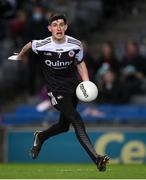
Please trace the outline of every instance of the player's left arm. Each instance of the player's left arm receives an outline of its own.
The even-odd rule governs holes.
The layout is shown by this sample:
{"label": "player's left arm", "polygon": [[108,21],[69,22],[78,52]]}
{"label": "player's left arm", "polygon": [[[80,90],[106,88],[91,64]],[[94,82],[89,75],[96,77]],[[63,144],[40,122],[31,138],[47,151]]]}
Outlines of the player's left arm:
{"label": "player's left arm", "polygon": [[89,76],[88,71],[86,65],[84,61],[80,62],[82,63],[77,64],[77,69],[80,76],[83,82],[84,81],[88,81],[89,80]]}

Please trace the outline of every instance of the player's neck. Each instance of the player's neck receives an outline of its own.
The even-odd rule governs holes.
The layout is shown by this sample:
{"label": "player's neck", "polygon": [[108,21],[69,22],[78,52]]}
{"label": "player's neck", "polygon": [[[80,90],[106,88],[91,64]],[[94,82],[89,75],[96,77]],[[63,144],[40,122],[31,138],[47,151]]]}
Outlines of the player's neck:
{"label": "player's neck", "polygon": [[52,41],[57,44],[61,44],[65,42],[66,41],[66,37],[65,35],[62,39],[58,39],[52,36]]}

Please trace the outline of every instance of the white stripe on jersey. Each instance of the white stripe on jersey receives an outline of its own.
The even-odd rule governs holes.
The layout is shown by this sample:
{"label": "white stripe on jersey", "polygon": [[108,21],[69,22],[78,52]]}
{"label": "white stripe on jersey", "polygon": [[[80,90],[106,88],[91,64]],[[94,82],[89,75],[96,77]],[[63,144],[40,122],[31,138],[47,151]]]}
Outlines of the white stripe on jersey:
{"label": "white stripe on jersey", "polygon": [[80,62],[82,60],[83,56],[83,49],[82,45],[80,41],[70,36],[66,36],[68,35],[64,36],[66,37],[66,41],[63,43],[59,44],[55,43],[52,39],[52,36],[44,39],[45,40],[36,40],[32,41],[32,50],[36,53],[38,54],[38,51],[45,51],[52,52],[61,53],[74,50],[79,50],[79,52],[80,53],[76,54],[76,59]]}
{"label": "white stripe on jersey", "polygon": [[[76,40],[76,39],[66,35],[66,40],[65,42],[60,44],[54,43],[54,40],[53,42],[52,37],[47,38],[43,40],[36,40],[32,41],[32,49],[34,52],[39,51],[44,51],[48,50],[46,51],[59,52],[64,52],[74,49],[76,50],[77,49],[81,50],[82,49],[81,44],[82,43],[78,40]],[[51,39],[51,43],[50,41]]]}

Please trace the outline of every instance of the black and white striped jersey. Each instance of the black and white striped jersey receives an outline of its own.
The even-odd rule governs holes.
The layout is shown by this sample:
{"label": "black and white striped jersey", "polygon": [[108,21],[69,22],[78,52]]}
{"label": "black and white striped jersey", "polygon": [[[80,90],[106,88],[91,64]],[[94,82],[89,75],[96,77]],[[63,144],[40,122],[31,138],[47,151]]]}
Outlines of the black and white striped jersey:
{"label": "black and white striped jersey", "polygon": [[78,79],[76,66],[77,64],[82,62],[83,54],[83,50],[82,45],[80,41],[70,36],[65,35],[65,42],[60,44],[55,43],[52,39],[52,36],[49,37],[42,40],[33,40],[32,43],[32,50],[36,53],[37,53],[40,59],[40,65],[46,81],[48,90],[50,92],[54,91],[55,92],[61,92],[70,93],[74,92],[75,89],[78,83]]}

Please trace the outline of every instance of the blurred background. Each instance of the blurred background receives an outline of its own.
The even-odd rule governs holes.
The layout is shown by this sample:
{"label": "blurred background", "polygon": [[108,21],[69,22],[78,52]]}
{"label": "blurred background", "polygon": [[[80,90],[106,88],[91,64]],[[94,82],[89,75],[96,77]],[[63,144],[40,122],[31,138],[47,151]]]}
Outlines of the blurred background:
{"label": "blurred background", "polygon": [[[47,100],[47,94],[38,61],[38,57],[34,53],[30,52],[26,60],[22,62],[8,61],[8,57],[14,52],[18,52],[26,43],[34,39],[42,39],[50,35],[47,29],[48,22],[48,18],[52,12],[58,12],[65,13],[68,18],[69,27],[67,34],[79,39],[82,41],[84,49],[84,59],[88,67],[90,78],[99,87],[99,95],[96,101],[88,104],[80,103],[78,109],[86,124],[89,135],[98,153],[111,155],[111,163],[146,163],[146,70],[146,1],[142,0],[50,0],[0,0],[0,93],[0,162],[33,162],[29,156],[29,151],[33,142],[33,132],[37,129],[46,129],[53,123],[57,122],[59,113],[52,108]],[[46,142],[41,152],[39,158],[34,162],[90,162],[89,158],[77,141],[71,126],[70,132],[54,137]],[[71,152],[72,156],[68,156]]]}

